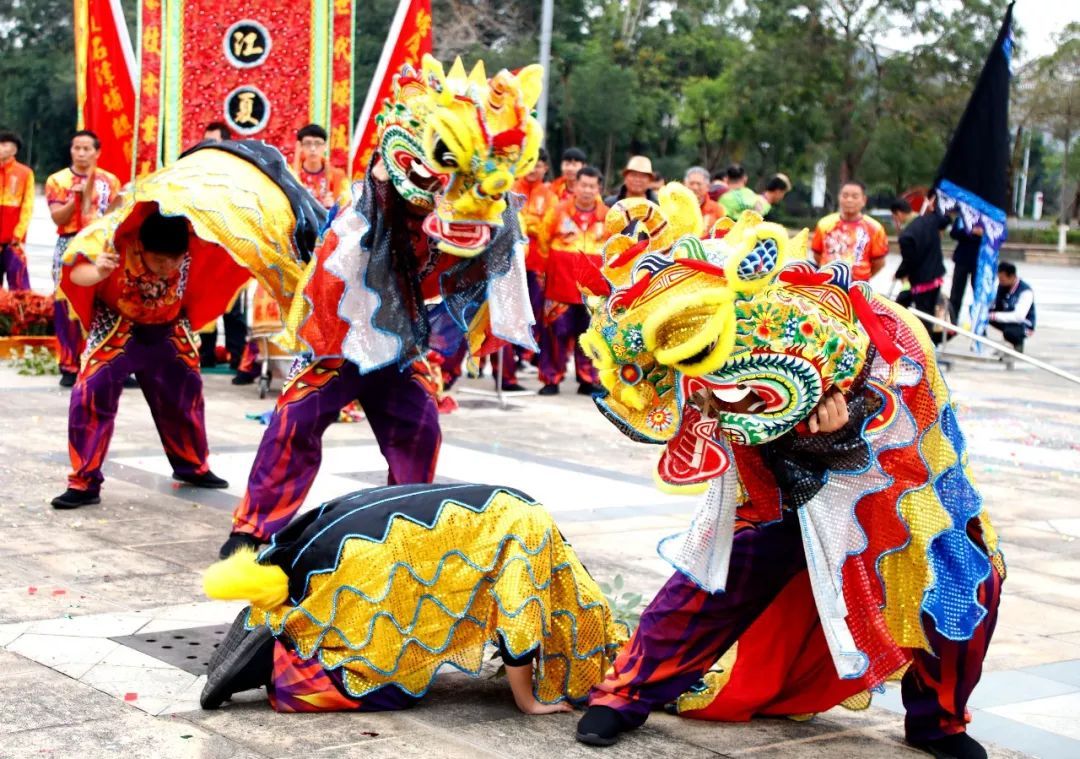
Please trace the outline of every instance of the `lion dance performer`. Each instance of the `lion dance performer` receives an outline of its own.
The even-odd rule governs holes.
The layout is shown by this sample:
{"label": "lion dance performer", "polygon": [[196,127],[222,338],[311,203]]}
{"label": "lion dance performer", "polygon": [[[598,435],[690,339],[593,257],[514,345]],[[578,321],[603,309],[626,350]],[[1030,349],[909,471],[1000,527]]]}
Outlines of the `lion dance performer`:
{"label": "lion dance performer", "polygon": [[474,355],[486,355],[508,342],[535,350],[524,266],[525,239],[518,222],[520,198],[510,193],[515,179],[528,173],[537,159],[542,129],[529,112],[540,95],[541,71],[535,64],[513,74],[503,70],[489,79],[480,63],[467,76],[459,59],[446,75],[440,63],[426,55],[420,72],[404,66],[378,118],[380,144],[352,206],[338,210],[307,272],[303,293],[293,305],[288,322],[300,349],[311,357],[284,388],[261,444],[242,501],[234,513],[233,531],[221,550],[222,558],[243,545],[258,546],[289,522],[302,504],[320,466],[322,435],[344,405],[359,399],[389,467],[389,484],[432,482],[441,438],[437,406],[423,377],[414,377],[413,363],[425,354],[431,328],[424,300],[439,296],[468,339]]}
{"label": "lion dance performer", "polygon": [[215,321],[254,273],[279,300],[291,300],[302,272],[302,262],[311,256],[318,228],[325,215],[287,170],[280,153],[258,142],[208,144],[184,155],[172,165],[138,181],[117,209],[83,229],[70,243],[63,254],[58,295],[89,335],[70,402],[69,449],[72,466],[68,490],[51,502],[55,508],[68,509],[100,502],[102,471],[125,378],[133,373],[147,402],[176,479],[198,487],[223,488],[228,484],[209,470],[199,358],[190,329]]}
{"label": "lion dance performer", "polygon": [[[901,671],[907,741],[937,756],[985,757],[983,748],[966,734],[966,703],[979,678],[994,626],[1005,569],[997,538],[969,472],[967,449],[925,330],[912,315],[852,280],[845,264],[817,268],[805,261],[805,232],[790,240],[784,230],[747,211],[737,223],[723,219],[707,240],[691,234],[669,243],[674,213],[642,249],[640,227],[663,209],[641,202],[611,211],[635,222],[608,244],[604,269],[614,291],[596,311],[586,341],[608,394],[595,400],[603,413],[634,440],[664,445],[656,475],[663,485],[708,490],[688,532],[663,540],[658,549],[678,570],[648,606],[639,627],[606,678],[593,692],[576,736],[583,742],[605,746],[645,721],[651,708],[671,704],[688,717],[723,720],[820,712],[841,703],[869,702],[865,693]],[[846,403],[847,423],[826,435],[806,421],[822,401]]]}
{"label": "lion dance performer", "polygon": [[517,707],[530,715],[570,710],[607,671],[618,646],[627,639],[625,627],[615,623],[600,591],[541,504],[512,489],[475,484],[435,485],[421,484],[376,488],[341,497],[297,518],[278,534],[257,559],[253,550],[245,548],[209,568],[203,584],[211,597],[250,600],[211,661],[201,704],[214,710],[235,693],[266,685],[272,707],[279,712],[347,710],[376,711],[406,708],[420,700],[443,664],[478,677],[487,643],[498,646]]}

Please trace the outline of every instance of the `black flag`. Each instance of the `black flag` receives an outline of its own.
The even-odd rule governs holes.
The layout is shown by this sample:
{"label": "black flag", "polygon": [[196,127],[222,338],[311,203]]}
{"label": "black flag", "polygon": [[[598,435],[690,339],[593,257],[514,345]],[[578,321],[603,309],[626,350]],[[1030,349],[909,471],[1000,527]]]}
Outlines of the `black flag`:
{"label": "black flag", "polygon": [[998,251],[1006,236],[1007,175],[1010,156],[1008,114],[1012,54],[1013,50],[1012,21],[1013,3],[1010,3],[995,41],[940,166],[935,181],[939,210],[946,212],[956,211],[965,230],[982,229],[982,240],[974,280],[974,295],[971,313],[971,328],[979,334],[985,334],[989,310],[996,293],[996,274]]}

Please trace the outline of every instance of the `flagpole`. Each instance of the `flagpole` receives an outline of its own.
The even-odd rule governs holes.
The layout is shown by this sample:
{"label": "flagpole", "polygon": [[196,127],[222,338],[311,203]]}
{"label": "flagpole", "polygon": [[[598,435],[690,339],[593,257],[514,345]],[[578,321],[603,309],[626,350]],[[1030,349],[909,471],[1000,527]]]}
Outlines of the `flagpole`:
{"label": "flagpole", "polygon": [[542,129],[546,130],[547,126],[548,95],[550,74],[551,44],[553,21],[553,0],[543,0],[541,19],[540,64],[543,70],[543,84],[539,100],[537,104],[537,118]]}
{"label": "flagpole", "polygon": [[[387,74],[387,70],[411,4],[411,0],[399,0],[380,58],[367,92],[360,117],[356,123],[350,148],[349,165],[351,170],[364,135],[364,128],[369,122],[377,103],[379,86]],[[366,171],[367,167],[363,167],[361,171]]]}

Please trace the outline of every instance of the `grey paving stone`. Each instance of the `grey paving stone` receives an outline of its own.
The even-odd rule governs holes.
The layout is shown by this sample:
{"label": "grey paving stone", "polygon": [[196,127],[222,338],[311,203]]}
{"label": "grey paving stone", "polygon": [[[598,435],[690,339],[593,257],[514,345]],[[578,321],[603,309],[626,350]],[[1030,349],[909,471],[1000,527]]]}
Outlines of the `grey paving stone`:
{"label": "grey paving stone", "polygon": [[649,729],[674,741],[683,741],[708,750],[725,754],[768,746],[789,741],[837,735],[845,729],[827,720],[813,719],[806,721],[797,721],[781,718],[758,718],[742,723],[722,723],[682,718],[665,714],[652,714],[647,724]]}
{"label": "grey paving stone", "polygon": [[[554,756],[566,759],[597,758],[597,749],[577,742],[574,736],[576,723],[582,714],[575,712],[531,717],[516,716],[506,719],[461,726],[454,729],[453,734],[476,745],[493,748],[501,755],[521,759],[549,759]],[[649,726],[622,736],[616,745],[602,750],[603,759],[638,759],[643,756],[652,759],[715,759],[721,752],[707,749],[658,731]]]}
{"label": "grey paving stone", "polygon": [[856,757],[860,759],[892,759],[896,757],[927,757],[926,753],[919,751],[870,731],[847,731],[824,738],[780,743],[758,749],[735,752],[731,756],[761,757],[765,759],[798,757],[802,759],[835,759],[839,757]]}
{"label": "grey paving stone", "polygon": [[265,697],[245,703],[230,703],[215,711],[185,712],[174,716],[228,739],[253,751],[275,756],[298,756],[310,751],[317,751],[344,744],[366,744],[409,735],[423,729],[404,713],[387,712],[370,714],[345,712],[318,714],[279,714],[272,709]]}
{"label": "grey paving stone", "polygon": [[14,672],[4,678],[3,686],[0,690],[0,714],[4,715],[0,723],[0,735],[30,731],[49,732],[41,728],[51,728],[92,719],[118,719],[129,709],[123,703],[107,695],[44,667],[39,666],[32,669]]}
{"label": "grey paving stone", "polygon": [[113,576],[88,583],[84,583],[74,586],[77,590],[128,608],[140,608],[172,605],[189,602],[206,600],[200,575],[193,571],[151,575]]}
{"label": "grey paving stone", "polygon": [[1066,683],[1080,689],[1080,660],[1070,660],[1025,668],[1025,672],[1062,683]]}
{"label": "grey paving stone", "polygon": [[[982,709],[1075,692],[1079,687],[1049,677],[1033,670],[1058,667],[1063,667],[1059,671],[1064,675],[1069,675],[1068,668],[1063,666],[1068,662],[1057,665],[1045,665],[1041,667],[1029,668],[1025,671],[1001,671],[985,673],[969,700],[969,707]],[[1075,674],[1080,675],[1080,668]]]}
{"label": "grey paving stone", "polygon": [[109,719],[94,719],[82,722],[0,735],[0,757],[57,756],[84,759],[116,759],[120,757],[158,757],[172,759],[258,759],[266,755],[247,750],[217,735],[199,729],[184,721],[170,718],[154,718],[124,707],[125,713]]}

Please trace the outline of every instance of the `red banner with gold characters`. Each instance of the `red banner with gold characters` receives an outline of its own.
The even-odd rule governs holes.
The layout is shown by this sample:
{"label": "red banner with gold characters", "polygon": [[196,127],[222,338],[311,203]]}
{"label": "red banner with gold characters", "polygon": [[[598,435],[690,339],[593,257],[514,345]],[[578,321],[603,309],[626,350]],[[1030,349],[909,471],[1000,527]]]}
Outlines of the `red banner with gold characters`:
{"label": "red banner with gold characters", "polygon": [[390,94],[394,77],[406,63],[418,69],[423,55],[432,51],[432,21],[430,0],[399,0],[399,4],[355,129],[351,151],[351,175],[357,179],[366,171],[372,155],[377,146],[375,118],[383,102]]}
{"label": "red banner with gold characters", "polygon": [[203,0],[143,0],[138,158],[140,175],[175,160],[184,150],[201,141],[207,123],[224,121],[237,139],[259,139],[280,149],[291,164],[295,151],[297,129],[309,123],[320,124],[331,136],[331,163],[345,167],[352,119],[353,0],[255,0],[234,4]]}
{"label": "red banner with gold characters", "polygon": [[101,142],[100,167],[114,174],[124,183],[132,178],[133,141],[135,118],[134,58],[131,41],[120,5],[119,0],[74,0],[74,11],[76,54],[76,83],[78,110],[78,129],[89,129],[97,134]]}

